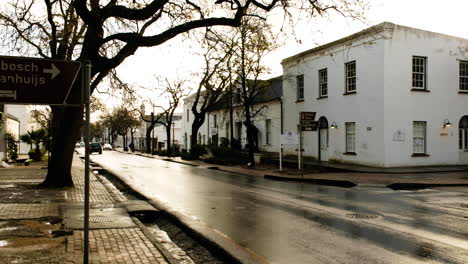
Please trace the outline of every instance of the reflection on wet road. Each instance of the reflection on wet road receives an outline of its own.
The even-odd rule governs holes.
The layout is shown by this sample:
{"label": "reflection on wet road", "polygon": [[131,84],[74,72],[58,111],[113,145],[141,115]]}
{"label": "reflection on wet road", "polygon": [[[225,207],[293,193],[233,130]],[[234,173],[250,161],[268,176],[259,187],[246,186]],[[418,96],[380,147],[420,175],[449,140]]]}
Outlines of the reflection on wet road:
{"label": "reflection on wet road", "polygon": [[106,152],[102,155],[92,155],[91,159],[119,176],[150,198],[165,202],[171,207],[185,214],[196,218],[228,236],[240,244],[273,263],[442,263],[468,263],[468,210],[455,205],[466,197],[466,193],[444,190],[403,191],[397,192],[383,188],[354,188],[348,189],[290,182],[276,182],[257,177],[240,175],[114,152]]}

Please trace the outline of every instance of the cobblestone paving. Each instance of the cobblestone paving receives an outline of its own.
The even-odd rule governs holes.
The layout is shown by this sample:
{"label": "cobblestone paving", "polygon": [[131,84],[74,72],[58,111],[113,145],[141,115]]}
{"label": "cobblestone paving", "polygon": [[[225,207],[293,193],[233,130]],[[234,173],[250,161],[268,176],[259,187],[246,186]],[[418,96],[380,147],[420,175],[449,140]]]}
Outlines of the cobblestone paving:
{"label": "cobblestone paving", "polygon": [[55,204],[0,204],[0,219],[4,220],[5,219],[27,219],[38,218],[48,216],[58,216],[59,214],[58,206]]}
{"label": "cobblestone paving", "polygon": [[[103,263],[140,263],[163,264],[169,264],[155,247],[144,235],[138,228],[128,228],[126,229],[103,229],[90,231],[90,263],[102,264]],[[73,237],[68,237],[67,250],[67,264],[77,264],[82,262],[83,254],[83,231],[75,231]]]}
{"label": "cobblestone paving", "polygon": [[[67,192],[67,197],[69,201],[76,202],[84,202],[84,168],[83,164],[78,157],[75,157],[73,162],[72,171],[72,175],[74,183],[74,188],[70,188]],[[114,198],[111,195],[106,189],[102,183],[98,181],[95,175],[90,171],[90,203],[102,203],[106,204],[115,202]]]}
{"label": "cobblestone paving", "polygon": [[45,179],[45,175],[47,174],[47,170],[43,169],[45,170],[35,168],[25,167],[16,167],[14,168],[2,168],[1,170],[0,177],[0,181],[4,181],[27,180],[34,180],[41,181]]}

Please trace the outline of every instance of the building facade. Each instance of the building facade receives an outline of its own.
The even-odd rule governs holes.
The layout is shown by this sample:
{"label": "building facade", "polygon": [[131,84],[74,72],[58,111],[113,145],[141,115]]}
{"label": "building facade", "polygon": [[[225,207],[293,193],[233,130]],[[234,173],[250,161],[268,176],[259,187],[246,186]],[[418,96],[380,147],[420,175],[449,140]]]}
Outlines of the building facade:
{"label": "building facade", "polygon": [[[314,159],[382,167],[442,165],[468,164],[468,47],[468,40],[393,24],[386,22],[334,42],[306,51],[283,60],[283,93],[284,117],[284,128],[298,132],[299,112],[315,112],[319,124],[317,131],[302,131],[302,138],[304,155]],[[297,155],[297,147],[285,147],[285,153]]]}
{"label": "building facade", "polygon": [[[258,130],[257,138],[258,144],[258,150],[262,152],[275,152],[279,151],[279,140],[281,132],[281,114],[282,76],[263,81],[269,84],[261,90],[253,100],[253,112],[259,112],[253,119],[253,124]],[[223,138],[231,140],[231,133],[233,138],[239,145],[240,149],[246,149],[247,143],[247,132],[244,124],[245,118],[243,113],[242,106],[237,103],[233,100],[232,104],[226,100],[231,100],[229,95],[224,95],[206,116],[205,121],[198,131],[197,142],[202,145],[213,144],[217,145],[221,144]],[[194,94],[184,99],[183,131],[184,129],[184,145],[186,149],[190,149],[190,137],[192,130],[193,114],[191,110],[193,103]],[[229,105],[233,105],[232,110],[232,121],[231,118],[231,110]]]}

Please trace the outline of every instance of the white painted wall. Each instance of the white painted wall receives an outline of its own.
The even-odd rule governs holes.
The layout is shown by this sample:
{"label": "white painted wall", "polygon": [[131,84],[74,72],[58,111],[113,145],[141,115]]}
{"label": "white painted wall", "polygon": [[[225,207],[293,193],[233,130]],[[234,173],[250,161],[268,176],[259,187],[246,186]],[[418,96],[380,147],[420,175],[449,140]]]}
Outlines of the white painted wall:
{"label": "white painted wall", "polygon": [[[26,105],[5,105],[6,112],[14,116],[19,119],[19,135],[25,134],[29,131],[39,129],[40,127],[31,117],[31,111],[33,110],[32,106]],[[19,146],[19,154],[27,154],[30,149],[29,145],[23,142],[21,142]]]}
{"label": "white painted wall", "polygon": [[[385,124],[386,166],[447,165],[468,164],[468,159],[463,159],[464,152],[459,153],[458,146],[458,123],[463,115],[468,115],[468,108],[467,104],[468,94],[459,94],[459,60],[468,60],[468,53],[464,52],[468,47],[468,40],[396,25],[391,40],[386,41],[385,54]],[[412,92],[412,56],[422,56],[427,57],[427,87],[430,92]],[[413,133],[413,121],[427,121],[427,157],[412,157],[413,147],[412,141]],[[397,130],[403,131],[405,135],[405,142],[393,142],[393,133]],[[452,127],[443,130],[443,122],[446,118],[452,123]]]}
{"label": "white painted wall", "polygon": [[[182,145],[185,145],[184,149],[190,149],[190,136],[192,133],[192,123],[194,119],[194,116],[191,109],[193,104],[193,95],[184,99],[181,127],[182,127]],[[203,135],[205,135],[205,141],[207,145],[207,123],[205,119],[205,123],[199,128],[198,134],[202,136],[201,138],[203,139]],[[187,143],[186,145],[184,141],[185,134],[187,137]],[[199,144],[203,144],[203,142],[198,142]],[[187,110],[188,112],[188,117],[187,114]]]}
{"label": "white painted wall", "polygon": [[[258,138],[258,146],[260,151],[271,152],[279,152],[279,140],[281,128],[281,105],[279,100],[256,104],[253,111],[262,108],[259,114],[253,118],[253,122],[259,131]],[[209,120],[210,133],[214,126],[214,115],[217,115],[218,125],[219,144],[221,138],[224,137],[230,138],[230,132],[227,125],[230,122],[228,109],[225,109],[209,113],[210,121]],[[238,122],[243,122],[245,119],[240,108],[233,110],[234,138],[238,139],[236,124]],[[271,119],[271,140],[270,144],[266,144],[266,120]],[[247,141],[247,134],[245,126],[242,124],[241,143],[242,148],[245,148]]]}
{"label": "white painted wall", "polygon": [[[294,57],[283,62],[284,76],[283,88],[284,100],[284,128],[297,131],[300,110],[317,112],[316,120],[322,116],[327,117],[329,125],[334,121],[339,128],[335,130],[330,129],[329,160],[334,161],[384,167],[468,164],[468,153],[458,151],[458,123],[463,116],[468,114],[468,108],[466,102],[468,94],[459,94],[459,60],[468,60],[468,40],[396,25],[385,23],[380,26],[384,31],[355,39],[346,38],[317,52]],[[429,92],[412,92],[412,56],[427,56],[427,83]],[[413,121],[427,121],[427,157],[413,157]],[[356,60],[357,74],[357,94],[343,95],[345,87],[344,63]],[[356,122],[356,156],[345,155],[345,122]],[[305,155],[316,159],[318,155],[318,132],[303,132]],[[328,68],[328,98],[318,99],[318,70]],[[305,101],[296,102],[296,77],[299,73],[305,75]],[[404,141],[394,141],[393,134],[400,130],[404,135]],[[297,154],[296,147],[286,148],[286,154]],[[452,127],[443,129],[443,123],[446,118],[452,123]]]}
{"label": "white painted wall", "polygon": [[[329,126],[333,121],[338,125],[338,129],[329,129],[329,146],[328,155],[330,161],[354,163],[363,163],[369,165],[382,166],[384,158],[383,129],[383,85],[382,81],[384,72],[383,61],[384,42],[382,33],[362,39],[359,39],[332,47],[316,54],[312,54],[297,60],[287,62],[283,64],[284,74],[283,88],[284,110],[284,128],[298,133],[299,113],[303,111],[316,112],[316,120],[323,116],[327,118]],[[304,156],[318,158],[318,131],[305,131],[302,138],[303,142]],[[357,93],[345,95],[345,63],[356,60],[357,88]],[[356,156],[344,155],[345,149],[345,122],[356,122]],[[319,88],[318,71],[325,68],[328,72],[328,97],[319,99]],[[304,100],[296,102],[297,97],[296,76],[304,73]],[[285,154],[297,155],[296,147],[285,147]],[[372,130],[367,132],[367,126]]]}

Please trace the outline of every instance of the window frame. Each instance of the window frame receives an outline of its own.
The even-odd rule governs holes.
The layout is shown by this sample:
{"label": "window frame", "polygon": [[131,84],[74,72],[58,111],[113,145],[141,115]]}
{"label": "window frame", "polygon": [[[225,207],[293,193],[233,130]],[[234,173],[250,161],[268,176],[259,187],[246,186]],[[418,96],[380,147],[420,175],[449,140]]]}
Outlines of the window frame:
{"label": "window frame", "polygon": [[296,76],[296,85],[297,101],[303,101],[304,99],[304,74],[301,74]]}
{"label": "window frame", "polygon": [[[355,154],[356,152],[356,122],[345,122],[345,153],[348,154]],[[351,126],[351,124],[353,129],[352,131],[350,130]]]}
{"label": "window frame", "polygon": [[[427,155],[427,122],[425,121],[413,121],[413,144],[412,142],[413,148],[413,155],[416,156]],[[423,124],[424,126],[423,125],[424,130],[423,131],[423,135],[416,135],[416,124]],[[416,150],[417,145],[416,144],[416,139],[422,139],[423,143],[421,144],[417,144],[420,145],[422,147],[422,151],[418,150]]]}
{"label": "window frame", "polygon": [[[459,91],[464,92],[468,92],[468,61],[464,60],[460,60],[459,63]],[[464,73],[466,75],[462,75],[462,65],[465,66]],[[463,88],[464,87],[466,88]]]}
{"label": "window frame", "polygon": [[[412,91],[428,91],[427,80],[427,57],[423,56],[412,56],[412,85]],[[417,64],[416,66],[415,61],[417,60],[422,60],[423,64]],[[415,71],[416,69],[415,68],[417,67],[423,67],[422,71]],[[415,83],[419,83],[417,82],[421,82],[422,86],[415,86]],[[414,78],[417,76],[422,76],[422,78],[416,78],[418,79]]]}
{"label": "window frame", "polygon": [[[357,92],[357,67],[356,60],[352,61],[345,63],[345,94],[352,94]],[[347,75],[351,72],[351,73],[355,73],[352,75]],[[354,87],[354,89],[350,89],[350,87]],[[353,66],[353,68],[350,67]]]}
{"label": "window frame", "polygon": [[[319,93],[319,98],[324,98],[328,97],[328,73],[327,68],[323,68],[325,69],[320,69],[318,72],[318,77],[319,85],[318,83]],[[323,92],[325,89],[325,93]]]}

